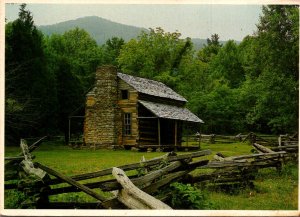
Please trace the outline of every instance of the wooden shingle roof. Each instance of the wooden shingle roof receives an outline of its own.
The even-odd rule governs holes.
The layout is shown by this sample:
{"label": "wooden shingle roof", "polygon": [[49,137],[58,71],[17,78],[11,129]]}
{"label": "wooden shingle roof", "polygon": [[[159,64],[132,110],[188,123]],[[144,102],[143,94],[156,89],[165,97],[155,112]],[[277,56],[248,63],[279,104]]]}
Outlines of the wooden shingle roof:
{"label": "wooden shingle roof", "polygon": [[170,105],[140,100],[138,102],[140,103],[149,110],[156,116],[160,118],[163,118],[177,120],[200,123],[204,123],[203,121],[190,111],[187,108],[174,106],[175,105]]}
{"label": "wooden shingle roof", "polygon": [[183,97],[164,84],[160,82],[148,79],[132,76],[127,74],[119,73],[116,75],[139,92],[141,93],[159,97],[171,99],[184,102],[188,101]]}

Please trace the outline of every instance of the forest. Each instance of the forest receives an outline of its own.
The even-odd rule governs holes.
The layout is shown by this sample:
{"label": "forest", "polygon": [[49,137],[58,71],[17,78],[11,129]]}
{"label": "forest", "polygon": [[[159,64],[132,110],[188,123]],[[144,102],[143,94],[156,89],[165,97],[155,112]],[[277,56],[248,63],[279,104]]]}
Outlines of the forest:
{"label": "forest", "polygon": [[48,135],[60,135],[67,134],[68,128],[68,118],[71,113],[85,104],[85,94],[93,85],[96,68],[102,65],[108,64],[115,65],[120,71],[137,76],[149,78],[163,82],[183,96],[188,100],[187,107],[205,122],[202,127],[203,133],[213,133],[232,134],[252,131],[267,134],[293,133],[298,130],[299,90],[299,8],[295,5],[273,5],[263,6],[261,15],[255,33],[247,36],[239,43],[229,40],[225,44],[221,44],[217,33],[211,35],[204,48],[196,51],[190,38],[182,39],[180,32],[167,32],[159,27],[146,32],[142,32],[139,36],[126,42],[117,36],[107,40],[105,44],[100,45],[83,29],[76,28],[61,34],[43,35],[36,27],[32,14],[23,3],[20,7],[18,19],[5,23],[5,145],[12,145],[19,144],[20,138],[34,137]]}

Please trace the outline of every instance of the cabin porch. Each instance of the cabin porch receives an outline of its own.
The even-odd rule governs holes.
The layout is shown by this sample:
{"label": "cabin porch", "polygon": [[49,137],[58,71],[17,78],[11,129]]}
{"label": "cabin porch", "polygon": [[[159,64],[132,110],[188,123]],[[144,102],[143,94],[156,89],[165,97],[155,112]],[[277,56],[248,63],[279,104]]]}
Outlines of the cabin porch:
{"label": "cabin porch", "polygon": [[[168,105],[163,105],[158,103],[139,101],[138,114],[138,135],[137,140],[135,147],[142,151],[150,150],[154,151],[158,150],[165,151],[188,151],[201,149],[199,145],[195,146],[182,145],[182,137],[183,127],[187,125],[192,125],[199,131],[199,122],[193,121],[188,117],[189,113],[186,113],[185,109],[174,106]],[[181,116],[177,114],[180,112]]]}

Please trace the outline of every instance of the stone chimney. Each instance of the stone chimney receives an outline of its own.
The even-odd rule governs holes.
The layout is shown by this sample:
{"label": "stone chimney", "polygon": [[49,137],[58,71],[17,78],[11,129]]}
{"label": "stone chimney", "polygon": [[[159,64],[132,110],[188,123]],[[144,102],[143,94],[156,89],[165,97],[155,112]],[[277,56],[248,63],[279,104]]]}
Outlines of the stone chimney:
{"label": "stone chimney", "polygon": [[118,123],[116,123],[118,120],[119,109],[117,104],[118,96],[117,69],[112,66],[102,66],[97,69],[95,83],[94,87],[86,96],[85,122],[84,123],[84,143],[89,146],[91,145],[95,145],[98,147],[108,148],[117,145],[118,135]]}

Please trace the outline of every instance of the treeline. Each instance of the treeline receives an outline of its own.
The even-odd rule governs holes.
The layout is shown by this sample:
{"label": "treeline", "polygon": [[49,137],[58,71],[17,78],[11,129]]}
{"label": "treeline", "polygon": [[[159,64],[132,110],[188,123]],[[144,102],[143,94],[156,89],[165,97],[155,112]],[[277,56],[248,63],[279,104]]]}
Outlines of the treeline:
{"label": "treeline", "polygon": [[20,137],[31,137],[41,135],[67,133],[68,125],[68,116],[74,111],[84,105],[85,95],[93,84],[96,67],[106,64],[113,64],[126,73],[162,81],[185,97],[189,101],[187,106],[206,122],[201,129],[206,133],[234,133],[246,131],[253,131],[265,133],[284,133],[298,130],[298,90],[299,78],[298,74],[299,46],[299,10],[297,6],[264,6],[256,32],[251,36],[246,36],[240,44],[230,41],[221,46],[218,34],[212,35],[203,49],[196,52],[193,48],[193,44],[189,38],[181,39],[179,32],[169,33],[160,28],[152,29],[148,33],[142,32],[139,37],[126,43],[122,38],[113,37],[100,47],[86,31],[77,28],[66,32],[61,35],[44,36],[35,26],[31,12],[26,9],[26,4],[21,4],[18,19],[6,24],[5,33],[5,132],[6,144],[18,143]]}

